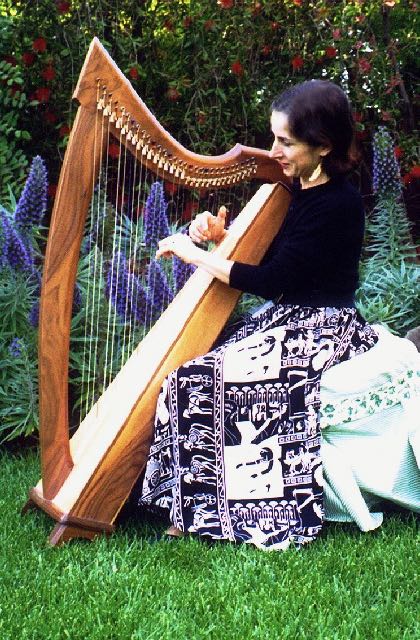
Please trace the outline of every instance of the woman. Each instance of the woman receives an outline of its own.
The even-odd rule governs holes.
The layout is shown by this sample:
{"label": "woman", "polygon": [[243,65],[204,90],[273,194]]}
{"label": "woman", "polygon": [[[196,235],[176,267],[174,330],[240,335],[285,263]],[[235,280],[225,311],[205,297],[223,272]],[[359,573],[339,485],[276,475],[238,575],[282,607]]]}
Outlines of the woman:
{"label": "woman", "polygon": [[320,375],[336,364],[368,352],[377,343],[377,335],[357,313],[353,299],[358,282],[358,267],[364,231],[364,216],[361,197],[344,176],[352,165],[353,120],[348,99],[339,87],[327,81],[312,80],[288,89],[272,103],[271,126],[274,138],[271,156],[279,162],[285,175],[293,179],[293,196],[285,221],[259,267],[224,259],[195,245],[210,240],[218,242],[227,232],[224,228],[225,209],[214,218],[209,212],[201,213],[190,226],[189,236],[175,235],[160,242],[157,257],[174,255],[203,269],[234,288],[275,301],[259,310],[213,351],[180,367],[166,379],[159,398],[154,437],[147,465],[140,504],[169,510],[172,527],[168,533],[190,532],[213,538],[250,543],[264,549],[282,549],[312,541],[322,528],[323,502],[320,444]]}

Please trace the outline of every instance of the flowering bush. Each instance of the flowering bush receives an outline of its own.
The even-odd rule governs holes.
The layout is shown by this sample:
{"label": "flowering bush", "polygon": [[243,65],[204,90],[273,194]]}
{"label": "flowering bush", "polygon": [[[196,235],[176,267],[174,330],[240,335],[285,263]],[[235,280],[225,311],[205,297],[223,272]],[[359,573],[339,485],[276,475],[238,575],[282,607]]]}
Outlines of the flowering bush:
{"label": "flowering bush", "polygon": [[[0,59],[11,65],[20,80],[7,82],[6,93],[29,96],[20,110],[18,130],[27,131],[31,138],[31,147],[46,159],[52,183],[56,182],[62,154],[75,113],[75,105],[69,101],[91,39],[96,34],[162,124],[181,142],[194,151],[215,154],[225,151],[236,142],[266,147],[270,142],[267,113],[270,100],[285,86],[312,77],[323,77],[339,82],[348,90],[356,115],[359,142],[364,153],[363,169],[367,175],[360,184],[370,191],[370,147],[373,131],[383,123],[392,129],[400,152],[401,172],[406,185],[416,180],[416,142],[414,110],[415,78],[419,28],[418,3],[408,0],[389,2],[378,0],[282,0],[216,0],[189,2],[181,0],[100,2],[75,0],[68,1],[38,0],[36,11],[28,12],[25,3],[6,1],[2,3],[4,38],[0,38]],[[28,152],[28,143],[22,139],[21,151]],[[54,183],[49,191],[54,195]]]}
{"label": "flowering bush", "polygon": [[18,435],[31,433],[38,425],[37,370],[37,323],[40,282],[41,255],[38,246],[41,235],[41,227],[46,210],[47,176],[45,165],[41,157],[34,157],[26,184],[18,203],[13,208],[11,212],[0,206],[0,333],[2,337],[0,344],[0,439],[10,439]]}
{"label": "flowering bush", "polygon": [[413,242],[412,227],[409,221],[402,196],[399,167],[394,150],[394,142],[389,132],[382,126],[374,135],[373,173],[376,202],[368,223],[365,253],[361,266],[361,284],[357,298],[359,309],[368,321],[386,324],[392,332],[402,335],[420,324],[420,291],[418,285],[420,277],[420,266],[416,258],[416,250]]}

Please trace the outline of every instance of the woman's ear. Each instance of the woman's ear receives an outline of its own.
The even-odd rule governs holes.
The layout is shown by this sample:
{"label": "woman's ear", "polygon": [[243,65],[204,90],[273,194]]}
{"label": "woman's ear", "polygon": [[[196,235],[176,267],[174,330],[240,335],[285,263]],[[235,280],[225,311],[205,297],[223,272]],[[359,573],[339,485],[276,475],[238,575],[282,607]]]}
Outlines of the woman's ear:
{"label": "woman's ear", "polygon": [[331,146],[322,146],[324,147],[320,147],[320,152],[319,152],[321,157],[325,157],[326,156],[331,152],[332,148]]}

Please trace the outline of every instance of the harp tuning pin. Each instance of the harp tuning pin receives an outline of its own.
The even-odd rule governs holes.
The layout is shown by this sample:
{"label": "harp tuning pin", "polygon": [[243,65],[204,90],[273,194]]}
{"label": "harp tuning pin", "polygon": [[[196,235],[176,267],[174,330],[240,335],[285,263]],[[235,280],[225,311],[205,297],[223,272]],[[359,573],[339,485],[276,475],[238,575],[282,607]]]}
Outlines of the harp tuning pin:
{"label": "harp tuning pin", "polygon": [[111,111],[113,112],[110,112],[110,116],[109,120],[111,123],[116,122],[117,118],[116,112],[115,111]]}

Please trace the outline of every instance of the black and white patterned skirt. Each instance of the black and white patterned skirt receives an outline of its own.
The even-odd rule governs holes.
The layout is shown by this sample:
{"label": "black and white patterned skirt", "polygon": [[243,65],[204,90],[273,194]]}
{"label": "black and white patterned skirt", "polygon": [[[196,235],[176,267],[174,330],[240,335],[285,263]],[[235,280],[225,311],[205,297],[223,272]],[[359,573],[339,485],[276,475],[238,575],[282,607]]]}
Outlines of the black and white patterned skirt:
{"label": "black and white patterned skirt", "polygon": [[321,529],[323,517],[322,482],[319,419],[321,374],[329,367],[366,351],[375,344],[377,336],[353,308],[315,308],[276,304],[262,309],[244,322],[226,339],[209,353],[187,363],[171,373],[164,382],[158,401],[154,436],[144,476],[140,505],[167,509],[172,523],[183,531],[219,539],[253,544],[264,549],[285,549],[292,543],[298,546],[313,540]]}

